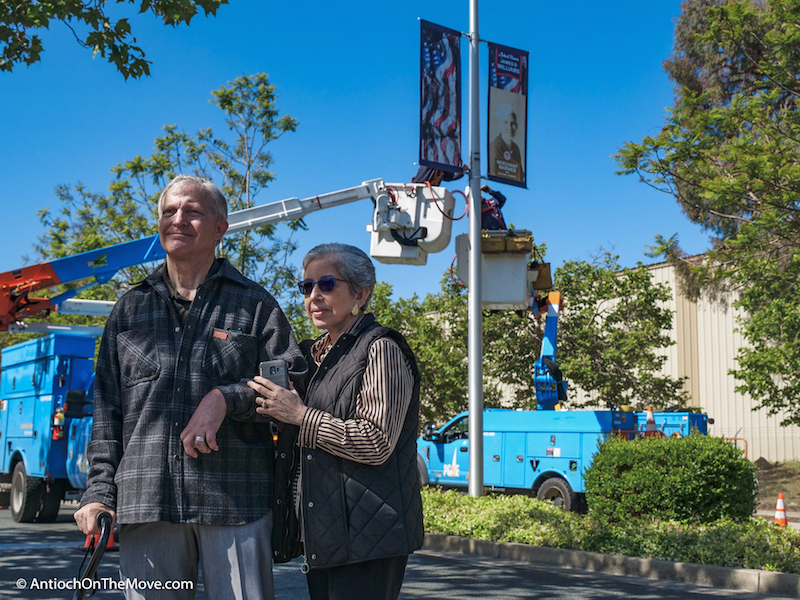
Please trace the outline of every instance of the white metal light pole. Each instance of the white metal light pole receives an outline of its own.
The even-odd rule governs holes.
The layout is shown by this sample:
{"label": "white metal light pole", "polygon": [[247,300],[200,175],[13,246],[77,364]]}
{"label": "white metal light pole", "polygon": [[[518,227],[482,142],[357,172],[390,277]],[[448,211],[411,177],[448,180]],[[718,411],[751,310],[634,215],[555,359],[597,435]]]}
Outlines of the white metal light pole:
{"label": "white metal light pole", "polygon": [[478,0],[470,0],[470,71],[469,76],[470,118],[469,153],[470,157],[469,172],[470,199],[469,224],[470,259],[469,264],[468,327],[468,378],[469,420],[468,432],[469,438],[469,494],[474,497],[483,496],[483,413],[482,320],[481,265],[480,125],[479,114],[480,107],[478,9]]}

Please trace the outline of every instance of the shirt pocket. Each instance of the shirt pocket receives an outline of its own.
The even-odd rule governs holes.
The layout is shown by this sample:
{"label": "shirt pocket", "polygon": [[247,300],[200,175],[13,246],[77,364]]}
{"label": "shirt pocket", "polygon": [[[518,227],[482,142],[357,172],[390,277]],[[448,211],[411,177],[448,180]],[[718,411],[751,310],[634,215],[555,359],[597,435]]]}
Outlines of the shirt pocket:
{"label": "shirt pocket", "polygon": [[123,388],[129,388],[144,382],[152,381],[159,377],[161,369],[158,351],[157,337],[153,330],[129,330],[118,334],[116,339],[118,352],[121,384]]}
{"label": "shirt pocket", "polygon": [[223,335],[219,335],[220,330],[213,330],[218,335],[212,334],[207,344],[204,362],[204,370],[215,384],[227,384],[254,377],[257,373],[258,349],[256,337],[239,332],[225,331]]}

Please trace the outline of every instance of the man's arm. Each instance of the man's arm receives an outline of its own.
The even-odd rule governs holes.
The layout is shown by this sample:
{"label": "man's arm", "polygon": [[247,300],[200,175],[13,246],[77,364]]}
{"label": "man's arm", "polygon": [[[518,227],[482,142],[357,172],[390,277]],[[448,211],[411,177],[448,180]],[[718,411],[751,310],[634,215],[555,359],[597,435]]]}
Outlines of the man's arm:
{"label": "man's arm", "polygon": [[111,527],[113,531],[116,515],[113,509],[100,503],[93,502],[82,506],[79,510],[74,513],[74,518],[80,531],[87,535],[99,535],[101,532],[100,527],[97,522],[97,516],[103,512],[108,512],[112,518]]}
{"label": "man's arm", "polygon": [[308,371],[308,364],[297,343],[290,325],[284,314],[276,302],[272,300],[272,306],[263,322],[259,328],[258,355],[254,370],[250,377],[227,385],[221,385],[216,388],[223,396],[226,402],[227,416],[235,420],[246,421],[264,422],[265,418],[255,412],[255,404],[256,392],[246,384],[257,374],[257,365],[264,360],[286,360],[290,380],[301,395],[305,393],[306,378]]}
{"label": "man's arm", "polygon": [[185,452],[193,458],[197,458],[199,453],[207,454],[220,450],[216,440],[216,435],[225,418],[227,411],[226,401],[220,390],[215,388],[202,399],[187,425],[182,431],[180,436]]}

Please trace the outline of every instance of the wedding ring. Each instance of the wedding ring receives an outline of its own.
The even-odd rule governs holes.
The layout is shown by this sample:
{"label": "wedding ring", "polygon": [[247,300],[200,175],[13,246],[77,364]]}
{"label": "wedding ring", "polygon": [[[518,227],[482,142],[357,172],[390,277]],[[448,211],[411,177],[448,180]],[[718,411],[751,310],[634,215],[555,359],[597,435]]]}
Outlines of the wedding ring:
{"label": "wedding ring", "polygon": [[202,436],[196,436],[195,438],[195,442],[205,442],[205,438]]}

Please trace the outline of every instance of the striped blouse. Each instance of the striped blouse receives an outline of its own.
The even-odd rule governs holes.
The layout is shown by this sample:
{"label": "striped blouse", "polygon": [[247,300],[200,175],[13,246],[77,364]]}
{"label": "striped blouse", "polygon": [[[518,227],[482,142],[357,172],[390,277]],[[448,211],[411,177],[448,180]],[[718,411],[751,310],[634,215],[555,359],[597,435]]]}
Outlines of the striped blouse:
{"label": "striped blouse", "polygon": [[[339,457],[368,465],[380,465],[388,459],[396,446],[412,396],[414,379],[411,368],[398,345],[390,339],[380,338],[371,345],[361,391],[356,400],[354,418],[346,420],[337,419],[327,412],[312,408],[307,410],[300,428],[298,446],[322,450]],[[316,342],[314,350],[324,346],[327,337]]]}

